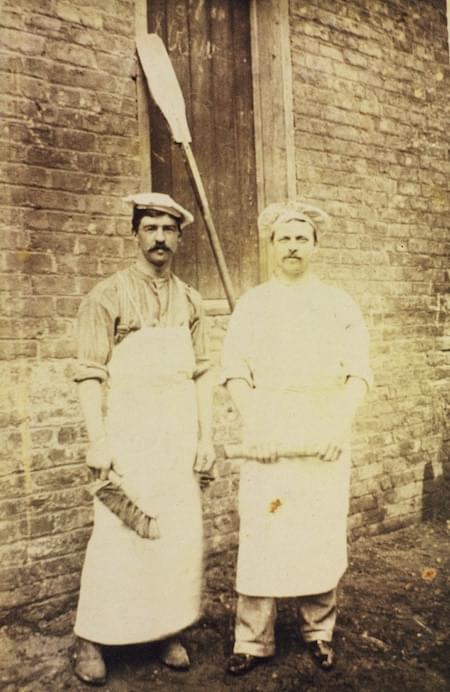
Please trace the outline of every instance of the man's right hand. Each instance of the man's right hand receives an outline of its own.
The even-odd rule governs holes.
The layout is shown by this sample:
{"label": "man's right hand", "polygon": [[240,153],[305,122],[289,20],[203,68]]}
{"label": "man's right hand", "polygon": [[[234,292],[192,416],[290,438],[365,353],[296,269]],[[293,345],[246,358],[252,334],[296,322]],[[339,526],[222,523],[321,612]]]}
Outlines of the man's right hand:
{"label": "man's right hand", "polygon": [[92,469],[99,471],[100,480],[107,480],[110,469],[113,467],[113,458],[106,435],[105,435],[100,438],[90,443],[87,452],[86,461],[88,466]]}
{"label": "man's right hand", "polygon": [[244,436],[245,445],[248,449],[252,458],[262,463],[269,464],[278,461],[280,446],[279,442],[270,436],[264,434],[263,431],[256,432],[255,429],[248,428]]}
{"label": "man's right hand", "polygon": [[263,441],[248,445],[250,450],[253,458],[261,463],[269,464],[278,461],[279,451],[279,444],[272,441]]}

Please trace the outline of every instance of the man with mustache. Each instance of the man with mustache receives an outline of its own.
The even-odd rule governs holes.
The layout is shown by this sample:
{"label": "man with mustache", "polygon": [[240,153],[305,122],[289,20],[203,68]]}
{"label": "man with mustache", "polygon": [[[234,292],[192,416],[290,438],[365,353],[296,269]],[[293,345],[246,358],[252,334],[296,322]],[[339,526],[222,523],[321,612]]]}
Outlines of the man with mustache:
{"label": "man with mustache", "polygon": [[[142,537],[96,497],[94,501],[94,526],[85,557],[75,626],[74,671],[86,684],[104,684],[107,674],[101,646],[160,641],[161,660],[174,669],[187,669],[190,663],[187,651],[175,635],[199,617],[202,563],[202,522],[198,480],[206,482],[215,459],[211,433],[211,386],[204,314],[199,293],[172,274],[171,266],[181,238],[182,229],[194,220],[191,214],[166,194],[152,192],[133,195],[125,200],[133,204],[132,229],[137,243],[137,260],[131,266],[100,282],[81,303],[78,319],[78,363],[76,377],[89,440],[87,463],[103,479],[113,478],[128,499],[158,527],[151,538]],[[107,385],[107,414],[103,416],[103,382]]]}
{"label": "man with mustache", "polygon": [[240,534],[236,587],[238,594],[234,652],[228,663],[228,673],[242,675],[275,654],[274,630],[276,597],[297,597],[300,632],[314,661],[323,669],[330,670],[335,660],[331,644],[336,616],[336,587],[347,565],[346,534],[350,465],[349,437],[353,417],[372,380],[368,361],[368,336],[360,310],[347,293],[320,281],[311,268],[317,250],[319,229],[328,221],[325,212],[302,202],[294,201],[284,204],[272,204],[263,211],[257,222],[261,237],[269,239],[276,273],[272,279],[248,291],[240,300],[230,320],[224,345],[223,380],[243,419],[248,456],[241,468],[239,496]]}

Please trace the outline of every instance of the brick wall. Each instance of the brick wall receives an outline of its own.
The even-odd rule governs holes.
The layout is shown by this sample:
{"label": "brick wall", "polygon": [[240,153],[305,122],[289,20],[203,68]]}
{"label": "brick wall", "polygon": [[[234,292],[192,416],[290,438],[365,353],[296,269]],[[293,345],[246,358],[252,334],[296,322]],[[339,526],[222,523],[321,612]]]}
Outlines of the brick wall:
{"label": "brick wall", "polygon": [[311,1],[291,0],[291,22],[298,195],[322,204],[333,217],[333,230],[323,241],[321,273],[329,280],[347,288],[361,304],[371,329],[373,365],[376,385],[360,414],[355,436],[352,513],[350,524],[356,533],[394,528],[438,510],[444,490],[443,470],[448,475],[450,433],[448,423],[450,360],[450,332],[448,319],[450,196],[449,127],[449,62],[444,0],[329,0]]}
{"label": "brick wall", "polygon": [[[3,308],[0,323],[1,382],[0,419],[2,454],[0,469],[0,617],[10,612],[29,618],[49,616],[74,604],[91,517],[87,470],[84,464],[85,434],[71,380],[74,318],[81,296],[103,276],[130,261],[134,254],[127,211],[119,198],[140,185],[134,70],[134,0],[62,1],[4,0],[0,22],[4,49],[1,76],[2,214],[0,276]],[[335,230],[325,239],[320,272],[348,288],[362,304],[371,328],[376,387],[361,413],[355,437],[355,467],[351,521],[354,531],[378,531],[415,520],[436,504],[429,491],[437,490],[449,444],[444,422],[449,369],[445,324],[446,240],[448,236],[445,195],[448,178],[448,136],[444,122],[444,81],[448,74],[443,6],[436,2],[320,2],[292,0],[291,9],[297,144],[298,191],[301,196],[323,203],[333,216]],[[235,508],[236,468],[220,458],[217,480],[205,494],[205,529],[209,559],[208,602],[220,603],[225,573],[231,576],[237,527]],[[219,445],[239,438],[238,418],[224,391],[216,391],[216,440]],[[217,359],[226,324],[225,316],[209,316],[214,354]]]}
{"label": "brick wall", "polygon": [[78,588],[81,559],[92,518],[86,486],[88,475],[83,463],[84,433],[71,376],[73,345],[73,320],[81,296],[104,275],[109,274],[135,253],[125,207],[120,197],[139,186],[139,173],[134,50],[134,1],[128,0],[85,2],[6,0],[2,3],[1,129],[1,265],[2,315],[0,321],[1,391],[0,402],[2,460],[0,466],[0,613],[19,605],[40,615],[64,607]]}

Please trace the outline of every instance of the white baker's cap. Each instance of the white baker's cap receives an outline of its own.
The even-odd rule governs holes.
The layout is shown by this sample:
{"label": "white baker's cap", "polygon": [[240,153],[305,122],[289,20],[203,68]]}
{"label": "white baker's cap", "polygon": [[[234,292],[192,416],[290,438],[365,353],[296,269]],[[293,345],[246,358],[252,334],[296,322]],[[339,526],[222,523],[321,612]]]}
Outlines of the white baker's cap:
{"label": "white baker's cap", "polygon": [[169,214],[179,220],[180,229],[193,222],[194,218],[193,215],[174,200],[168,195],[164,193],[154,192],[144,192],[130,195],[122,199],[126,202],[132,204],[134,208],[141,209],[154,209]]}
{"label": "white baker's cap", "polygon": [[324,232],[329,222],[329,217],[327,213],[317,207],[311,205],[299,200],[291,200],[283,203],[275,203],[271,204],[263,210],[258,218],[258,229],[261,238],[271,238],[273,231],[273,226],[276,222],[280,221],[284,222],[293,220],[297,220],[307,222],[316,230],[317,235]]}

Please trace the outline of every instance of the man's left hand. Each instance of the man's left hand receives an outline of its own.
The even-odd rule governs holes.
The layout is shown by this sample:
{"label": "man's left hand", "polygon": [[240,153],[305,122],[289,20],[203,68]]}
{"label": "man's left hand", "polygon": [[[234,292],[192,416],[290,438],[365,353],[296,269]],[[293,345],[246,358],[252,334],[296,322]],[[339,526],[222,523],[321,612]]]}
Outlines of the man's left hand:
{"label": "man's left hand", "polygon": [[332,422],[325,426],[318,440],[316,447],[317,451],[316,454],[322,461],[333,462],[338,460],[350,437],[351,423],[346,417],[342,416],[341,418]]}
{"label": "man's left hand", "polygon": [[208,487],[209,484],[215,477],[213,473],[213,468],[215,463],[216,457],[214,446],[211,440],[200,439],[198,443],[196,459],[194,465],[194,471],[199,475],[200,484],[202,488]]}
{"label": "man's left hand", "polygon": [[353,420],[358,406],[367,390],[367,385],[366,381],[358,377],[349,377],[339,399],[336,403],[336,408],[335,413],[331,420],[324,423],[324,428],[318,436],[317,453],[318,457],[324,461],[337,461],[350,438]]}

